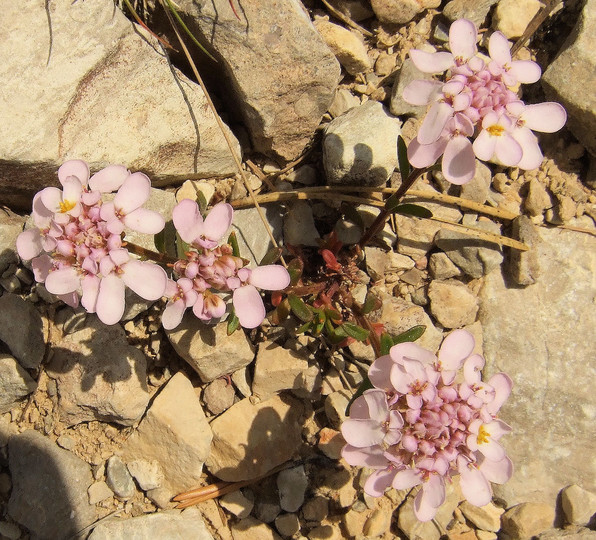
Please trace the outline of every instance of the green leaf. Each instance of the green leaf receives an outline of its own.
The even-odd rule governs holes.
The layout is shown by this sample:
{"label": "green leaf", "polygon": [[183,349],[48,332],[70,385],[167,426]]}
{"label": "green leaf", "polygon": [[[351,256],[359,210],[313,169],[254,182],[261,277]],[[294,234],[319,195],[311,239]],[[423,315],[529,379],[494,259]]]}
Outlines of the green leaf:
{"label": "green leaf", "polygon": [[232,231],[229,236],[228,238],[228,242],[232,247],[233,255],[236,257],[240,257],[240,252],[237,237],[235,231]]}
{"label": "green leaf", "polygon": [[293,294],[289,294],[288,297],[289,304],[292,311],[298,318],[304,322],[311,322],[314,317],[313,311],[309,308],[303,300]]}
{"label": "green leaf", "polygon": [[431,211],[424,207],[415,204],[409,203],[403,203],[405,204],[400,204],[390,209],[391,212],[402,215],[418,217],[423,218],[431,218],[433,215]]}
{"label": "green leaf", "polygon": [[326,317],[334,321],[338,321],[341,320],[341,314],[336,310],[332,308],[328,308],[324,310]]}
{"label": "green leaf", "polygon": [[230,336],[235,331],[236,331],[240,324],[238,318],[233,311],[232,311],[229,316],[227,322],[227,335]]}
{"label": "green leaf", "polygon": [[258,266],[262,266],[276,263],[279,259],[282,253],[282,249],[278,247],[274,247],[269,250],[264,256],[260,262]]}
{"label": "green leaf", "polygon": [[382,356],[388,355],[391,348],[394,344],[392,336],[390,334],[383,332],[380,337],[380,352]]}
{"label": "green leaf", "polygon": [[397,142],[398,164],[400,172],[402,178],[402,182],[404,182],[411,172],[411,166],[408,159],[407,154],[407,146],[402,136],[400,135]]}
{"label": "green leaf", "polygon": [[304,333],[312,328],[312,322],[310,321],[311,322],[307,322],[300,326],[296,331],[297,335],[298,334]]}
{"label": "green leaf", "polygon": [[289,262],[287,269],[291,279],[291,285],[295,285],[299,281],[301,277],[303,272],[304,264],[301,259],[295,258]]}
{"label": "green leaf", "polygon": [[154,243],[158,252],[162,254],[166,254],[165,226],[161,231],[154,235]]}
{"label": "green leaf", "polygon": [[364,304],[361,308],[361,312],[365,315],[377,309],[382,305],[378,297],[369,291],[366,296]]}
{"label": "green leaf", "polygon": [[345,414],[348,416],[351,407],[354,401],[364,393],[365,391],[374,387],[373,385],[367,376],[365,376],[357,391],[355,393],[350,400],[346,408]]}
{"label": "green leaf", "polygon": [[177,257],[180,259],[185,259],[186,257],[185,253],[189,251],[190,251],[190,245],[187,243],[183,241],[178,232],[176,232],[176,245]]}
{"label": "green leaf", "polygon": [[370,333],[369,331],[361,327],[351,323],[345,322],[339,326],[345,331],[347,335],[359,341],[365,341],[368,337]]}
{"label": "green leaf", "polygon": [[154,241],[156,248],[159,253],[166,254],[174,258],[177,256],[176,245],[176,230],[171,220],[166,222],[164,228],[158,233],[154,235]]}
{"label": "green leaf", "polygon": [[208,203],[203,193],[199,190],[195,188],[196,194],[196,200],[201,214],[204,214],[207,208]]}
{"label": "green leaf", "polygon": [[426,325],[417,325],[402,333],[392,338],[394,345],[401,343],[407,342],[411,342],[415,341],[421,337],[424,333],[426,329]]}
{"label": "green leaf", "polygon": [[333,328],[332,326],[330,331],[328,327],[328,338],[332,344],[337,344],[346,339],[348,336],[344,329],[340,327]]}
{"label": "green leaf", "polygon": [[341,210],[344,215],[347,219],[359,227],[362,232],[366,228],[362,218],[361,214],[358,212],[353,204],[342,203]]}

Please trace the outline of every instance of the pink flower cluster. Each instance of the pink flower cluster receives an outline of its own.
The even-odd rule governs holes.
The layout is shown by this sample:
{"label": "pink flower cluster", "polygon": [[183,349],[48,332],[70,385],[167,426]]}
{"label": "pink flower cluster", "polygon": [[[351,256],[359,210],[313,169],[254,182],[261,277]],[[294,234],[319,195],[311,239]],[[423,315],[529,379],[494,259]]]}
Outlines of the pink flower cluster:
{"label": "pink flower cluster", "polygon": [[[532,131],[555,132],[563,126],[566,120],[566,112],[562,106],[553,102],[525,105],[514,91],[519,83],[534,83],[540,79],[541,68],[533,61],[512,61],[509,42],[501,32],[494,32],[490,37],[488,47],[490,57],[487,61],[477,53],[477,29],[471,21],[460,18],[451,25],[449,35],[450,52],[431,53],[413,49],[409,55],[418,69],[426,73],[438,74],[447,71],[446,81],[428,80],[413,81],[404,90],[403,99],[413,105],[431,105],[416,137],[408,146],[408,158],[413,167],[422,168],[432,165],[442,156],[442,172],[446,179],[455,184],[464,184],[473,178],[475,170],[475,157],[486,161],[495,159],[503,165],[531,169],[539,167],[543,158],[537,139]],[[473,144],[468,138],[476,136]]]}
{"label": "pink flower cluster", "polygon": [[[487,382],[482,380],[481,371],[485,362],[479,354],[472,354],[475,342],[472,334],[463,330],[456,330],[446,337],[437,356],[413,343],[404,343],[392,347],[389,355],[378,358],[370,367],[369,378],[374,387],[364,392],[351,406],[349,418],[344,421],[341,430],[347,444],[342,451],[343,458],[351,465],[376,469],[367,479],[363,490],[371,496],[381,496],[387,488],[406,489],[422,485],[414,500],[414,513],[420,521],[430,521],[445,500],[445,481],[458,473],[463,494],[470,503],[479,506],[487,504],[492,498],[491,482],[502,484],[512,476],[513,466],[498,440],[512,429],[497,417],[498,411],[511,393],[512,381],[505,373],[494,374]],[[457,383],[456,376],[463,366],[463,380]]]}
{"label": "pink flower cluster", "polygon": [[[88,165],[79,159],[63,163],[57,172],[62,188],[48,187],[36,194],[33,200],[32,216],[35,226],[21,233],[17,239],[17,251],[22,259],[31,261],[36,281],[45,283],[47,290],[75,308],[80,302],[89,313],[96,313],[105,324],[114,324],[121,319],[125,306],[125,285],[146,300],[157,300],[163,296],[167,281],[165,270],[154,264],[133,259],[125,247],[120,236],[124,226],[145,233],[154,234],[163,229],[165,221],[158,213],[142,208],[150,196],[150,179],[140,172],[131,173],[123,166],[111,165],[90,177]],[[102,204],[101,195],[117,191],[112,202]]]}
{"label": "pink flower cluster", "polygon": [[169,299],[162,317],[162,324],[167,330],[176,327],[180,322],[187,308],[192,308],[194,314],[200,319],[206,321],[223,316],[226,311],[226,303],[221,295],[214,293],[212,289],[225,293],[231,292],[234,310],[241,326],[248,328],[254,328],[261,324],[265,317],[265,308],[260,294],[257,288],[268,290],[282,290],[290,284],[290,275],[282,265],[266,265],[252,269],[246,268],[246,261],[239,257],[234,256],[232,247],[225,243],[220,245],[220,241],[232,223],[233,209],[228,203],[220,203],[215,205],[204,220],[196,202],[185,198],[173,209],[173,223],[182,240],[190,245],[191,249],[186,254],[186,258],[177,261],[174,266],[174,271],[179,277],[176,281],[168,280],[166,295]]}

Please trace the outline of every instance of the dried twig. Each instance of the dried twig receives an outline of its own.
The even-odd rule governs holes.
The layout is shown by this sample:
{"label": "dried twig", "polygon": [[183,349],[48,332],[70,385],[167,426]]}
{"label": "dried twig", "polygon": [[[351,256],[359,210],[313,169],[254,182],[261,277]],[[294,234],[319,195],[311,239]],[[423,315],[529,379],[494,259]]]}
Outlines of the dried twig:
{"label": "dried twig", "polygon": [[516,41],[511,50],[512,56],[524,46],[525,44],[538,29],[554,9],[560,0],[546,0],[545,4],[532,19],[521,37]]}
{"label": "dried twig", "polygon": [[357,30],[367,37],[374,37],[374,34],[359,25],[351,19],[346,15],[334,7],[326,0],[321,0],[322,2],[333,15],[344,22],[344,23]]}

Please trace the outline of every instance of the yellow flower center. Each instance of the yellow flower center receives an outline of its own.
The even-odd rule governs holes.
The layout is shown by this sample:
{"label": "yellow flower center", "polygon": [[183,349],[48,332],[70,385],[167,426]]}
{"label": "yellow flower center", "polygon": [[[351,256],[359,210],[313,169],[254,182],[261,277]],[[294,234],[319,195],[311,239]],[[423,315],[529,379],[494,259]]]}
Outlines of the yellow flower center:
{"label": "yellow flower center", "polygon": [[65,213],[71,210],[75,207],[76,203],[72,201],[66,200],[64,201],[59,203],[60,209],[60,213]]}
{"label": "yellow flower center", "polygon": [[505,130],[505,129],[502,125],[494,124],[496,125],[488,126],[487,130],[491,136],[501,136]]}
{"label": "yellow flower center", "polygon": [[485,429],[484,425],[481,425],[478,432],[477,439],[477,444],[481,444],[490,442],[489,441],[490,433]]}

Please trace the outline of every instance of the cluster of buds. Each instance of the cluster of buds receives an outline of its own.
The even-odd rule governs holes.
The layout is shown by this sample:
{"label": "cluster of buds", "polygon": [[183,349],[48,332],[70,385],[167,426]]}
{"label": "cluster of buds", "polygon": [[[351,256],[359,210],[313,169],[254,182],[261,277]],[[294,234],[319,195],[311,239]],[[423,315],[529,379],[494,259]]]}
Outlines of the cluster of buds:
{"label": "cluster of buds", "polygon": [[[513,466],[499,442],[501,436],[511,431],[510,426],[495,417],[511,392],[512,380],[504,373],[495,374],[486,382],[482,380],[481,371],[485,362],[483,356],[472,354],[475,344],[473,336],[465,330],[456,330],[445,339],[437,356],[414,343],[405,343],[392,346],[389,355],[378,358],[370,367],[369,378],[373,386],[353,402],[348,419],[342,424],[341,431],[347,443],[341,454],[348,464],[376,469],[367,479],[363,490],[371,496],[381,496],[387,488],[406,489],[422,485],[414,500],[414,513],[420,521],[430,521],[445,500],[445,480],[459,473],[462,492],[468,501],[477,506],[488,504],[493,496],[490,482],[502,484],[512,476]],[[463,366],[463,378],[455,378]]]}
{"label": "cluster of buds", "polygon": [[[477,29],[473,22],[461,18],[451,25],[449,35],[450,52],[431,53],[415,49],[410,52],[410,57],[417,68],[423,72],[437,74],[447,71],[446,82],[435,80],[419,80],[411,82],[404,90],[403,99],[413,105],[431,105],[416,137],[408,146],[408,158],[413,167],[422,168],[432,165],[442,156],[442,171],[445,178],[455,184],[464,184],[473,178],[475,170],[475,157],[485,161],[494,160],[505,166],[516,166],[522,169],[533,169],[539,167],[543,158],[537,138],[532,131],[555,132],[563,126],[566,120],[566,112],[560,104],[552,102],[525,105],[515,91],[520,85],[537,82],[541,75],[541,68],[533,61],[513,61],[508,40],[501,32],[494,32],[489,39],[488,49],[490,58],[479,56],[476,45]],[[473,143],[468,138],[477,135]]]}
{"label": "cluster of buds", "polygon": [[[123,166],[111,165],[90,177],[88,165],[81,160],[70,160],[58,169],[58,177],[63,189],[48,187],[36,194],[33,200],[32,218],[36,226],[21,233],[17,239],[17,251],[22,259],[31,261],[36,281],[44,283],[48,291],[75,308],[80,303],[89,313],[96,313],[105,324],[113,324],[121,320],[125,307],[125,285],[146,300],[157,300],[163,296],[167,281],[166,271],[157,265],[132,258],[123,243],[121,234],[124,226],[143,233],[154,234],[163,229],[165,222],[159,214],[142,207],[149,198],[151,186],[149,178],[140,172],[131,173]],[[117,191],[112,202],[102,203],[101,195]]]}
{"label": "cluster of buds", "polygon": [[247,261],[233,254],[233,247],[226,243],[220,244],[221,240],[231,225],[233,216],[233,209],[228,203],[220,203],[215,205],[203,220],[197,202],[185,198],[173,209],[173,223],[181,239],[189,245],[189,250],[185,254],[185,259],[178,260],[173,267],[178,277],[177,281],[169,280],[166,289],[168,301],[162,317],[162,324],[167,330],[176,327],[180,322],[187,308],[192,308],[193,313],[200,319],[206,321],[222,317],[226,312],[226,303],[222,297],[213,290],[223,293],[232,293],[232,303],[240,325],[246,328],[254,328],[261,324],[265,317],[265,308],[260,294],[257,288],[267,290],[282,290],[290,284],[290,275],[282,265],[266,265],[251,269],[246,267]]}

